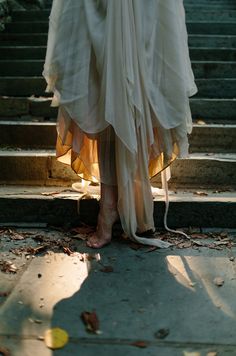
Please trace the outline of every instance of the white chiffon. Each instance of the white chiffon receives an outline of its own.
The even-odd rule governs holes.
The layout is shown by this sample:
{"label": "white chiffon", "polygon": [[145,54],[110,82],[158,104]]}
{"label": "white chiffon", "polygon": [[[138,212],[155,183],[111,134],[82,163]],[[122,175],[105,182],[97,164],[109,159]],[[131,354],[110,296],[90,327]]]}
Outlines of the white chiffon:
{"label": "white chiffon", "polygon": [[77,174],[86,179],[118,186],[118,209],[124,231],[132,238],[142,243],[164,247],[162,243],[152,239],[144,239],[137,236],[137,232],[154,229],[153,208],[150,179],[159,173],[177,157],[186,157],[188,153],[188,135],[192,129],[192,120],[188,97],[194,95],[197,91],[189,57],[188,42],[185,20],[185,13],[182,0],[54,0],[50,17],[47,51],[43,73],[48,85],[46,90],[54,93],[52,105],[59,106],[57,125],[58,138],[56,147],[58,160],[71,165]]}

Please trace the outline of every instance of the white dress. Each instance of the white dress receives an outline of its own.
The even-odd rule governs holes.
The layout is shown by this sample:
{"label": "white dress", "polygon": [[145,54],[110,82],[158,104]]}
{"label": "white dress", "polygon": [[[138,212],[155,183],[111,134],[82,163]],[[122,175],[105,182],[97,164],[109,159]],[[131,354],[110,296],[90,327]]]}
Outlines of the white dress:
{"label": "white dress", "polygon": [[[140,239],[136,233],[154,228],[153,206],[151,194],[150,179],[159,173],[177,157],[186,157],[188,153],[188,135],[192,129],[192,120],[188,98],[197,92],[190,61],[183,0],[54,0],[50,16],[47,52],[43,73],[48,85],[46,90],[54,93],[52,105],[59,106],[57,125],[58,138],[56,147],[57,159],[71,166],[76,173],[83,178],[92,181],[98,181],[108,184],[118,184],[118,208],[123,229],[132,239],[153,245],[153,240]],[[99,168],[98,160],[99,156],[101,161]]]}

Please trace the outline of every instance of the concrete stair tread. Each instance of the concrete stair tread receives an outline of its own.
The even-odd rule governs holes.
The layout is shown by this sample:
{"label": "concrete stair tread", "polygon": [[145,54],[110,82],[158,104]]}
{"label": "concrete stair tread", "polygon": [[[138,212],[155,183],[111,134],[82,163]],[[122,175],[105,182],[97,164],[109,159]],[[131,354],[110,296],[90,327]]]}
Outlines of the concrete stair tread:
{"label": "concrete stair tread", "polygon": [[[65,188],[65,187],[52,186],[48,187],[42,186],[19,186],[21,185],[6,186],[0,185],[0,198],[15,198],[17,197],[23,199],[33,197],[37,197],[38,199],[51,200],[56,198],[78,200],[85,192],[79,192],[70,187]],[[218,191],[214,189],[203,189],[199,190],[193,189],[179,189],[176,191],[169,190],[170,201],[197,201],[222,201],[224,200],[232,202],[236,202],[236,191],[227,188],[225,189],[219,189]],[[99,185],[97,186],[89,186],[87,189],[88,194],[92,195],[97,200],[100,196],[100,189]],[[153,187],[152,189],[152,193],[155,200],[160,200],[164,201],[165,199],[163,191],[160,189]]]}
{"label": "concrete stair tread", "polygon": [[[4,149],[0,148],[0,157],[11,157],[9,156],[18,157],[55,157],[56,153],[55,149],[30,149],[32,148],[26,149],[27,148],[22,149],[18,149],[7,147]],[[178,159],[181,160],[207,160],[226,161],[236,162],[236,153],[191,153],[188,158]]]}

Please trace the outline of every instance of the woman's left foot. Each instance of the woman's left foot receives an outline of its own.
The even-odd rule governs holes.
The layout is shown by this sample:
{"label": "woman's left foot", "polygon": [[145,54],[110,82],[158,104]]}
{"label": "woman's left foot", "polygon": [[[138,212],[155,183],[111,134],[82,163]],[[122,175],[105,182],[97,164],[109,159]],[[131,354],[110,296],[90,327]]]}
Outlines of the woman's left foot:
{"label": "woman's left foot", "polygon": [[119,216],[117,211],[112,209],[107,209],[106,216],[106,218],[103,210],[103,215],[101,212],[99,213],[97,229],[96,233],[94,234],[88,239],[86,244],[88,247],[97,249],[109,244],[111,242],[112,234],[112,228],[114,224],[118,219]]}

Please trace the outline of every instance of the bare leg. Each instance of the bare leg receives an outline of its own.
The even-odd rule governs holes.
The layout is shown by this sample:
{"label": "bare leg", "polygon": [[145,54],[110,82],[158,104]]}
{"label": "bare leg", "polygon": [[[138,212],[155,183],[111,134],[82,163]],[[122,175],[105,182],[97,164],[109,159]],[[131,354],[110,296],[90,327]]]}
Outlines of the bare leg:
{"label": "bare leg", "polygon": [[117,221],[119,216],[117,209],[117,186],[113,186],[101,184],[101,192],[100,209],[98,217],[98,221],[96,233],[89,238],[87,242],[87,246],[94,248],[100,248],[110,243],[112,236],[112,230],[113,224]]}

